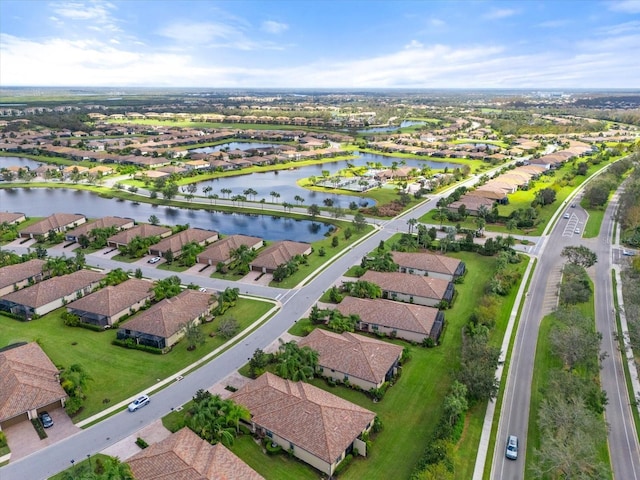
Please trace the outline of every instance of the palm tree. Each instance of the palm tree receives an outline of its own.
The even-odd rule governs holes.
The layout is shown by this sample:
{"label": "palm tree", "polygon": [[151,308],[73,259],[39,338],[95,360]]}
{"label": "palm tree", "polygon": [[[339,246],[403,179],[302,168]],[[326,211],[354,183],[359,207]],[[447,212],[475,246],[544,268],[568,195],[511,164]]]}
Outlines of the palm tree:
{"label": "palm tree", "polygon": [[228,197],[232,192],[232,190],[228,188],[223,188],[222,187],[221,192],[223,195],[223,196]]}
{"label": "palm tree", "polygon": [[294,198],[295,201],[299,204],[300,204],[304,203],[305,199],[302,197],[298,195],[297,194]]}
{"label": "palm tree", "polygon": [[407,220],[407,224],[409,225],[408,233],[411,234],[416,224],[417,226],[418,220],[415,218],[411,218]]}

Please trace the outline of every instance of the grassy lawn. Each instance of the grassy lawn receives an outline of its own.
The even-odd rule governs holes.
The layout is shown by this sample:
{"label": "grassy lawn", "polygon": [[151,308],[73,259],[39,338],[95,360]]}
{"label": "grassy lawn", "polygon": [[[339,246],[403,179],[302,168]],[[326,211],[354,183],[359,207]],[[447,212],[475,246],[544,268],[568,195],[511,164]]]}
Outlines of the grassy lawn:
{"label": "grassy lawn", "polygon": [[606,208],[606,204],[603,208],[586,208],[583,204],[587,203],[583,200],[580,205],[588,212],[589,216],[586,224],[584,228],[583,237],[586,238],[594,238],[599,235]]}
{"label": "grassy lawn", "polygon": [[49,480],[65,480],[69,478],[81,478],[83,472],[88,472],[90,468],[96,468],[96,461],[100,458],[103,462],[111,457],[103,454],[98,453],[90,457],[90,459],[77,460],[75,464],[71,467],[49,478]]}
{"label": "grassy lawn", "polygon": [[250,325],[272,308],[271,303],[250,299],[240,298],[235,306],[224,315],[202,327],[207,342],[192,352],[187,351],[185,342],[178,343],[169,354],[156,355],[136,350],[131,350],[111,345],[111,341],[116,338],[116,329],[100,332],[65,326],[60,316],[64,309],[59,309],[39,319],[28,322],[22,322],[0,314],[0,346],[22,341],[38,341],[43,349],[57,367],[67,367],[75,363],[81,364],[93,380],[89,384],[85,408],[73,420],[77,421],[86,418],[155,384],[158,380],[169,377],[225,343],[223,338],[207,335],[215,330],[222,319],[228,317],[234,317],[243,329]]}

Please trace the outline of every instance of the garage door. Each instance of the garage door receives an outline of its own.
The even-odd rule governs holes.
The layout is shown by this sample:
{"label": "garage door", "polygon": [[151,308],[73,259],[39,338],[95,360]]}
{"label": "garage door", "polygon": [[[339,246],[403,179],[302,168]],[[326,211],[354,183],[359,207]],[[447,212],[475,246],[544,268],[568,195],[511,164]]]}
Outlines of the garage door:
{"label": "garage door", "polygon": [[28,421],[29,417],[26,411],[25,413],[12,418],[2,422],[1,426],[3,430],[10,426],[15,425],[24,421]]}

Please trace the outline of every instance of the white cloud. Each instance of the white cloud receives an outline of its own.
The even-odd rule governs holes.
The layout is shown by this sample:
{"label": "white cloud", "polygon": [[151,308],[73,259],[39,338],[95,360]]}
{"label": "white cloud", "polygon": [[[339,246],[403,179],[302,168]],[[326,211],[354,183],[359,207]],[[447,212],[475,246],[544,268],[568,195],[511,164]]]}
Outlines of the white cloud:
{"label": "white cloud", "polygon": [[424,45],[420,42],[416,40],[412,40],[409,44],[405,45],[404,49],[422,48],[423,46]]}
{"label": "white cloud", "polygon": [[109,2],[98,0],[88,2],[74,1],[55,2],[50,4],[50,8],[56,15],[51,18],[56,20],[59,25],[62,25],[64,20],[89,24],[88,28],[98,31],[104,31],[117,32],[121,31],[111,12],[116,9],[115,5]]}
{"label": "white cloud", "polygon": [[269,20],[262,23],[261,29],[265,32],[272,34],[279,34],[287,30],[288,30],[289,26],[287,24],[279,22]]}
{"label": "white cloud", "polygon": [[445,26],[446,24],[447,23],[443,20],[438,18],[430,18],[428,21],[429,25],[433,27],[440,28]]}
{"label": "white cloud", "polygon": [[492,20],[506,18],[514,15],[518,13],[516,10],[510,9],[493,9],[485,14],[484,13],[483,18]]}
{"label": "white cloud", "polygon": [[640,0],[623,0],[619,1],[609,1],[605,3],[609,9],[613,11],[633,14],[640,13]]}

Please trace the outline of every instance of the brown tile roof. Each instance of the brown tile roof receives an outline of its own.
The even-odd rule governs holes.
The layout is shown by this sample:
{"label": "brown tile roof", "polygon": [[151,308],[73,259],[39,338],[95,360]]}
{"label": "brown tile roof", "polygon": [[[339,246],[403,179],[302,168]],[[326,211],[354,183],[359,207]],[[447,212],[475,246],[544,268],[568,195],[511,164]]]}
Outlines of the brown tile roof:
{"label": "brown tile roof", "polygon": [[108,216],[81,225],[67,232],[67,235],[71,235],[78,237],[86,234],[97,228],[104,229],[102,228],[115,227],[120,228],[128,224],[133,224],[134,220],[130,218]]}
{"label": "brown tile roof", "polygon": [[426,335],[430,335],[434,324],[437,318],[439,310],[432,307],[405,303],[382,299],[363,299],[347,296],[336,307],[342,315],[358,314],[362,322]]}
{"label": "brown tile roof", "polygon": [[162,300],[143,312],[139,313],[135,317],[121,325],[121,328],[138,332],[150,334],[160,337],[167,338],[179,331],[183,324],[192,321],[212,308],[210,294],[192,290],[185,290],[176,296],[171,298]]}
{"label": "brown tile roof", "polygon": [[[464,195],[457,201],[453,202],[447,206],[451,210],[457,210],[459,206],[464,204],[467,209],[475,211],[479,209],[482,205],[486,206],[490,211],[493,206],[494,200],[486,197],[487,192],[472,191]],[[498,196],[491,195],[497,199],[505,198],[502,194]]]}
{"label": "brown tile roof", "polygon": [[21,213],[0,212],[0,224],[7,222],[7,223],[11,224],[11,223],[16,221],[17,220],[25,217],[25,214]]}
{"label": "brown tile roof", "polygon": [[151,224],[143,224],[118,233],[107,240],[110,242],[126,245],[137,236],[144,238],[165,235],[171,231],[171,229],[166,227],[150,225]]}
{"label": "brown tile roof", "polygon": [[170,250],[175,254],[180,252],[183,246],[194,241],[199,244],[206,242],[211,242],[216,240],[218,236],[218,232],[196,228],[188,228],[164,239],[151,247],[150,250],[154,251],[158,251],[162,253],[166,252]]}
{"label": "brown tile roof", "polygon": [[311,248],[311,245],[307,243],[288,241],[279,241],[265,248],[254,260],[251,264],[252,267],[264,268],[274,270],[280,265],[287,263],[290,260],[297,255],[307,254]]}
{"label": "brown tile roof", "polygon": [[397,345],[361,335],[346,332],[339,334],[320,329],[315,329],[310,334],[299,341],[299,347],[307,346],[319,353],[319,366],[343,372],[349,375],[377,384],[383,381],[387,373],[396,362],[402,354],[403,348]]}
{"label": "brown tile roof", "polygon": [[425,271],[435,272],[450,275],[454,275],[461,262],[460,260],[442,255],[437,255],[425,252],[394,252],[392,254],[393,261],[401,267],[417,269]]}
{"label": "brown tile roof", "polygon": [[153,285],[150,281],[139,279],[130,279],[115,286],[108,286],[68,304],[66,308],[69,308],[108,316],[112,316],[147,298],[153,297]]}
{"label": "brown tile roof", "polygon": [[367,429],[375,417],[375,413],[304,382],[294,382],[283,379],[267,372],[231,395],[231,399],[249,409],[254,423],[274,433],[328,463],[333,464],[358,435]]}
{"label": "brown tile roof", "polygon": [[89,270],[80,270],[70,274],[51,278],[14,292],[5,295],[2,299],[18,304],[36,308],[45,305],[58,299],[71,294],[101,280],[106,275]]}
{"label": "brown tile roof", "polygon": [[51,230],[55,230],[85,219],[84,215],[77,214],[55,213],[48,217],[21,230],[20,234],[31,234],[35,235],[42,234],[46,234]]}
{"label": "brown tile roof", "polygon": [[262,238],[236,234],[225,238],[216,242],[211,245],[203,252],[199,254],[198,259],[200,263],[206,263],[210,261],[212,265],[216,265],[219,262],[227,262],[231,257],[231,252],[243,245],[251,248],[258,244],[262,244]]}
{"label": "brown tile roof", "polygon": [[185,427],[160,442],[152,445],[136,454],[127,461],[136,480],[260,480],[264,478],[252,469],[233,453],[221,444],[212,445],[199,437],[188,428]]}
{"label": "brown tile roof", "polygon": [[4,288],[32,277],[41,274],[44,266],[47,263],[43,260],[37,259],[32,259],[25,262],[11,265],[0,268],[0,289]]}
{"label": "brown tile roof", "polygon": [[33,342],[22,346],[0,352],[0,421],[6,420],[29,410],[33,410],[50,404],[67,396],[56,377],[58,370],[37,343]]}
{"label": "brown tile roof", "polygon": [[396,272],[378,272],[369,270],[359,279],[376,284],[383,290],[439,300],[444,298],[447,289],[450,282],[442,279],[408,274]]}

